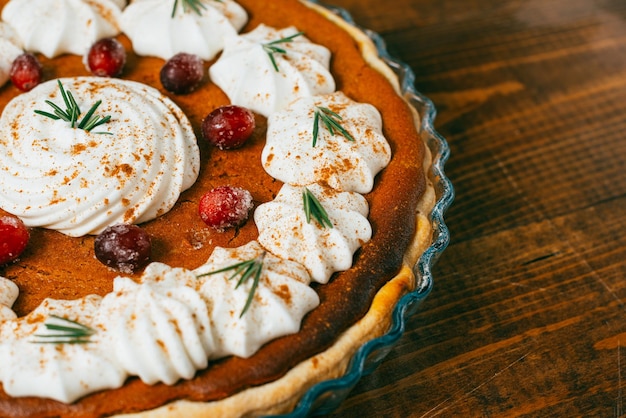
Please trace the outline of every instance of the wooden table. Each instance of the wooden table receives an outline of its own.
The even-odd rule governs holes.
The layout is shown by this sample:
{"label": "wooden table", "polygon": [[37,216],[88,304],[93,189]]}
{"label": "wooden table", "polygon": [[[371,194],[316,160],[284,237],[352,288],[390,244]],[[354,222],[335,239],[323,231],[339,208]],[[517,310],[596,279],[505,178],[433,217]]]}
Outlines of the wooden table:
{"label": "wooden table", "polygon": [[552,417],[557,416],[612,417],[626,414],[626,44],[626,0],[333,0],[333,4],[348,9],[358,24],[381,33],[391,54],[411,65],[416,74],[416,87],[432,99],[438,109],[436,128],[448,140],[452,154],[445,168],[456,189],[456,198],[446,217],[453,240],[435,267],[435,287],[418,312],[408,320],[406,334],[375,373],[363,379],[336,413],[335,417]]}

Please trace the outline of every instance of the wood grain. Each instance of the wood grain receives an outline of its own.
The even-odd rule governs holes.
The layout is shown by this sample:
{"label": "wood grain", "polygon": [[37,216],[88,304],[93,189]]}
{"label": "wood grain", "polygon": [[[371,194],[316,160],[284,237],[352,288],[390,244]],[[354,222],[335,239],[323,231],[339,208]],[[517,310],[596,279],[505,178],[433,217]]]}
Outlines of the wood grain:
{"label": "wood grain", "polygon": [[626,415],[626,236],[626,3],[622,0],[397,0],[392,3],[367,0],[335,0],[331,3],[347,9],[359,25],[381,33],[391,54],[409,64],[416,74],[416,87],[433,100],[438,110],[436,127],[450,143],[451,157],[445,169],[456,189],[456,198],[446,217],[453,240],[435,267],[435,288],[418,312],[407,321],[407,332],[375,373],[363,379],[333,417],[548,417],[559,416],[612,417]]}

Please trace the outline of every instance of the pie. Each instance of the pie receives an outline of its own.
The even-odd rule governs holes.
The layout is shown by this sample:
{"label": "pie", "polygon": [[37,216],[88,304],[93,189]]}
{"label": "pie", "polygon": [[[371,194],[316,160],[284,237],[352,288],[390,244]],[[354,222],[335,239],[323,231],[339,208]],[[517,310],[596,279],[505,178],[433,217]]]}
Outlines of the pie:
{"label": "pie", "polygon": [[[432,241],[433,231],[430,214],[436,199],[430,175],[431,156],[420,135],[419,117],[402,95],[394,72],[383,62],[369,37],[320,5],[292,0],[184,1],[136,0],[130,4],[108,0],[3,0],[4,40],[15,40],[19,48],[35,52],[44,69],[44,82],[26,93],[7,82],[0,91],[0,164],[0,214],[20,217],[30,229],[29,245],[17,259],[0,267],[0,416],[56,417],[145,416],[252,416],[290,411],[313,384],[341,375],[358,347],[387,331],[396,302],[416,286],[413,265]],[[94,242],[107,226],[118,223],[137,223],[152,239],[151,263],[137,271],[120,271],[104,265],[95,255]],[[210,111],[232,103],[252,110],[256,124],[250,140],[237,149],[218,149],[202,139],[202,121]],[[198,214],[198,204],[207,190],[226,185],[250,191],[254,208],[246,222],[234,228],[208,228]],[[205,75],[198,88],[184,95],[164,89],[159,74],[166,60],[182,50],[202,57]],[[120,78],[95,77],[86,69],[83,54],[98,38],[115,36],[127,50],[126,64]],[[91,132],[33,111],[63,104],[63,92],[72,92],[83,111],[101,97],[97,112],[112,118]]]}

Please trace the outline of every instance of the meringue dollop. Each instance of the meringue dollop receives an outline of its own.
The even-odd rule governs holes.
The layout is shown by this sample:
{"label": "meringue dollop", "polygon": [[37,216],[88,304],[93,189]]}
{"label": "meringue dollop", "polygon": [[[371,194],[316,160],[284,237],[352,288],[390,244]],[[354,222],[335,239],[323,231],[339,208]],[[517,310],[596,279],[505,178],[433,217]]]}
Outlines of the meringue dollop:
{"label": "meringue dollop", "polygon": [[14,30],[6,22],[0,22],[0,86],[1,86],[8,82],[10,78],[10,71],[14,60],[23,53],[21,41]]}
{"label": "meringue dollop", "polygon": [[128,35],[132,42],[134,51],[139,55],[159,57],[166,60],[181,52],[198,55],[202,60],[212,60],[223,48],[226,37],[235,37],[247,21],[247,13],[240,5],[231,0],[200,2],[197,12],[191,9],[187,10],[181,1],[176,10],[171,9],[174,2],[168,2],[160,0],[135,0],[123,10],[121,21],[121,27],[124,33]]}
{"label": "meringue dollop", "polygon": [[[182,191],[194,184],[199,172],[200,160],[195,134],[186,116],[172,101],[152,87],[132,81],[94,77],[76,77],[46,82],[15,98],[6,106],[0,119],[0,207],[21,218],[27,226],[54,229],[70,236],[96,234],[116,223],[142,223],[170,211]],[[86,112],[98,100],[103,100],[95,114],[112,116],[109,122],[90,131],[71,127],[70,123],[37,114],[34,110],[51,111],[46,99],[64,108],[58,82],[75,97],[81,111]]]}
{"label": "meringue dollop", "polygon": [[80,55],[85,54],[94,42],[102,38],[115,36],[120,33],[119,20],[121,16],[121,11],[118,5],[110,0],[10,0],[2,10],[2,19],[14,28],[21,40],[25,50],[33,52],[39,52],[49,58],[55,57],[65,53]]}
{"label": "meringue dollop", "polygon": [[335,91],[335,81],[329,70],[331,52],[325,47],[310,41],[293,26],[280,30],[261,24],[248,33],[226,39],[223,53],[209,69],[209,74],[213,82],[223,90],[233,104],[243,106],[267,117],[272,113],[283,108],[293,100],[300,97],[329,93]]}
{"label": "meringue dollop", "polygon": [[369,210],[367,201],[362,195],[352,192],[342,192],[317,184],[313,184],[306,186],[326,211],[333,227],[322,227],[314,218],[307,222],[302,195],[303,188],[284,184],[274,200],[260,205],[254,213],[254,219],[259,231],[258,242],[269,251],[281,258],[299,262],[306,267],[315,282],[326,284],[333,272],[346,270],[352,266],[354,252],[371,238],[372,229],[367,217]]}
{"label": "meringue dollop", "polygon": [[[269,117],[266,143],[261,156],[263,166],[269,175],[286,183],[294,185],[304,185],[316,182],[322,182],[340,191],[352,191],[364,194],[372,191],[375,175],[388,164],[391,158],[391,149],[382,132],[382,119],[376,108],[369,104],[355,102],[341,91],[326,95],[299,98],[281,111],[274,113]],[[332,133],[326,128],[322,117],[332,117],[350,136],[343,136],[339,130],[334,128]],[[322,115],[326,108],[335,114]]]}

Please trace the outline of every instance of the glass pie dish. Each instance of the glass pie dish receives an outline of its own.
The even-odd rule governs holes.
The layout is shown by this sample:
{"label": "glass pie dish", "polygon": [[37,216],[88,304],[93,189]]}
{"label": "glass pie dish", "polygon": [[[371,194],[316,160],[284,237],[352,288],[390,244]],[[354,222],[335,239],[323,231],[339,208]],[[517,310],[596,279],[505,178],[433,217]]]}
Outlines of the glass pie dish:
{"label": "glass pie dish", "polygon": [[454,198],[454,188],[444,172],[444,167],[449,155],[449,148],[446,140],[433,129],[436,110],[431,100],[416,90],[414,86],[415,75],[409,66],[391,56],[382,37],[374,31],[358,26],[348,11],[342,8],[322,3],[317,0],[310,0],[310,2],[327,9],[366,34],[374,44],[380,58],[388,65],[398,78],[403,96],[418,113],[420,135],[432,153],[431,179],[434,184],[437,199],[430,216],[434,228],[432,242],[413,267],[417,281],[415,289],[401,298],[393,310],[391,326],[385,334],[367,342],[360,347],[352,358],[344,374],[337,378],[323,381],[312,386],[303,396],[292,411],[275,417],[301,417],[325,415],[337,409],[362,377],[374,371],[403,335],[407,318],[415,312],[430,292],[433,286],[432,267],[449,243],[449,232],[444,220],[444,215]]}

